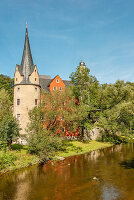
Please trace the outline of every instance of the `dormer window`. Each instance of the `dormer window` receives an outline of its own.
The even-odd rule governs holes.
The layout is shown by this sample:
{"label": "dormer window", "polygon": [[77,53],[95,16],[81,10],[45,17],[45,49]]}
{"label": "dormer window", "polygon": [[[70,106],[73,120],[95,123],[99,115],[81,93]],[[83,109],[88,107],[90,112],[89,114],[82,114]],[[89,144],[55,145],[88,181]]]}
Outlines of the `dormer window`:
{"label": "dormer window", "polygon": [[59,83],[59,79],[56,79],[56,82]]}

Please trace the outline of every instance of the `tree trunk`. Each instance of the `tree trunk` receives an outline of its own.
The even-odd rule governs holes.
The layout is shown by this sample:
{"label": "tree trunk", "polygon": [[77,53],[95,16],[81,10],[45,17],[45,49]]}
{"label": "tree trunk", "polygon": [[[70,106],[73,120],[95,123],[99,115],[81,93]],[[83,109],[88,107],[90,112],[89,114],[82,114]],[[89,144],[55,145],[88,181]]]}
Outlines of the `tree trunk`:
{"label": "tree trunk", "polygon": [[12,141],[10,138],[7,142],[8,146],[8,151],[11,151],[11,147]]}
{"label": "tree trunk", "polygon": [[82,125],[81,130],[81,140],[85,139],[84,138],[84,127]]}

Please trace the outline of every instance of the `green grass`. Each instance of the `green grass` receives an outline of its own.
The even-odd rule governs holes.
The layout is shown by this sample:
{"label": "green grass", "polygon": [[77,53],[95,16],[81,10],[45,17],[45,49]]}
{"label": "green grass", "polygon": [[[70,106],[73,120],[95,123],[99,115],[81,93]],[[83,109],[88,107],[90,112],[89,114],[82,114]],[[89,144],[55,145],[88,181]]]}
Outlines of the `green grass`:
{"label": "green grass", "polygon": [[[3,151],[0,151],[0,172],[5,172],[11,170],[15,170],[21,168],[27,167],[38,163],[39,162],[39,158],[35,155],[32,155],[28,153],[28,146],[24,145],[20,145],[14,144],[12,146],[12,150],[13,151],[4,153]],[[109,143],[105,143],[94,141],[83,142],[77,141],[65,141],[63,151],[61,151],[57,152],[53,159],[56,160],[58,160],[57,156],[63,157],[67,157],[75,155],[81,154],[95,150],[111,146],[113,145]]]}
{"label": "green grass", "polygon": [[107,142],[108,143],[99,142],[91,140],[92,141],[87,142],[87,143],[79,141],[68,141],[68,145],[66,149],[66,151],[62,151],[58,152],[54,158],[55,159],[57,159],[57,156],[63,157],[67,157],[75,155],[83,154],[91,151],[97,150],[103,148],[109,147],[113,145],[114,144],[111,144]]}
{"label": "green grass", "polygon": [[[39,160],[37,156],[36,155],[32,155],[28,153],[28,146],[24,145],[20,145],[14,144],[12,146],[12,151],[10,152],[7,151],[6,153],[1,151],[0,152],[0,163],[1,161],[0,166],[1,164],[0,168],[0,172],[5,172],[11,170],[13,170],[21,168],[30,166],[35,164],[38,163]],[[12,159],[13,156],[16,159]]]}

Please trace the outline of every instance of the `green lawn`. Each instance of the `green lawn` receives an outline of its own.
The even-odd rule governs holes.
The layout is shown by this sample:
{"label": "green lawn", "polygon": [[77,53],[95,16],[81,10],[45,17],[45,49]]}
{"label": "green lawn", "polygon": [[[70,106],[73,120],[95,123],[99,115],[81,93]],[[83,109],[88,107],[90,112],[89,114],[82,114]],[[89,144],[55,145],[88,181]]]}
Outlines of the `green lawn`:
{"label": "green lawn", "polygon": [[109,147],[113,145],[114,144],[99,142],[95,141],[91,140],[92,141],[88,141],[88,143],[86,143],[78,141],[71,141],[69,142],[68,140],[68,146],[66,150],[67,151],[62,152],[58,152],[54,158],[55,159],[57,159],[57,156],[64,157],[66,157],[76,155],[81,154],[92,151],[103,148]]}

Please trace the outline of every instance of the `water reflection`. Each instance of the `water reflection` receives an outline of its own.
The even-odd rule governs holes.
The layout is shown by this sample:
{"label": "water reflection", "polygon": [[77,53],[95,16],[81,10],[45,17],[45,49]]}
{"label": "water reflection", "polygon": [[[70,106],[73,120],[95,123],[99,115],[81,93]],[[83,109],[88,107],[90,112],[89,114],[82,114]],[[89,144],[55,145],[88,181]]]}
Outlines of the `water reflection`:
{"label": "water reflection", "polygon": [[125,168],[128,169],[134,168],[134,157],[132,160],[128,161],[124,161],[120,162],[120,165]]}
{"label": "water reflection", "polygon": [[104,186],[102,191],[102,195],[101,196],[103,200],[118,200],[116,199],[121,198],[120,194],[115,187],[114,187],[110,185],[106,186]]}
{"label": "water reflection", "polygon": [[105,149],[96,151],[86,154],[79,156],[70,157],[62,161],[56,161],[53,165],[50,161],[42,167],[32,167],[24,170],[20,170],[16,172],[10,173],[0,177],[0,200],[50,200],[75,200],[79,199],[88,200],[127,200],[133,200],[134,190],[134,171],[133,167],[134,162],[133,153],[133,145],[129,144],[125,145],[121,145],[115,146]]}

